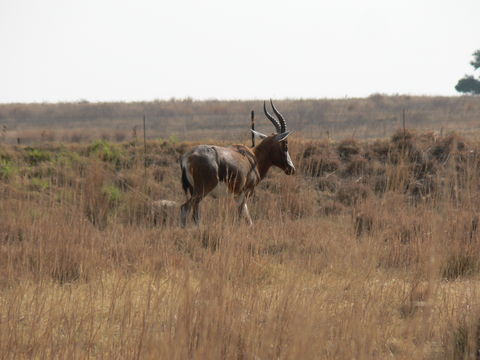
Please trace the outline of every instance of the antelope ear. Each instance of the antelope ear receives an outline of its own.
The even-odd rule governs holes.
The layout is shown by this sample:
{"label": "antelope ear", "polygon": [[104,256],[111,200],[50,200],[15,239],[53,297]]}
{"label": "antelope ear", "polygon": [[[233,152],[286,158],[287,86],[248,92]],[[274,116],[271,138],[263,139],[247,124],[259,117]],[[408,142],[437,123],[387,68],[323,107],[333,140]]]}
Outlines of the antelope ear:
{"label": "antelope ear", "polygon": [[275,136],[275,140],[277,140],[279,142],[283,141],[292,133],[294,132],[292,131],[286,131],[286,132],[278,134]]}
{"label": "antelope ear", "polygon": [[249,130],[254,134],[254,135],[256,138],[263,139],[267,137],[268,136],[264,134],[259,132],[252,129]]}

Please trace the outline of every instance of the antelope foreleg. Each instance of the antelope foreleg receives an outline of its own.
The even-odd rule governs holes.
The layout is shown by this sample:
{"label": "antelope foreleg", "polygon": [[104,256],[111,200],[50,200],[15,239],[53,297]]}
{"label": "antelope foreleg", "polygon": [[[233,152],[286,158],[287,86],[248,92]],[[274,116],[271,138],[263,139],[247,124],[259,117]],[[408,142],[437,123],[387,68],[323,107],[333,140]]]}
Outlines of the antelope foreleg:
{"label": "antelope foreleg", "polygon": [[247,197],[246,199],[245,193],[243,193],[235,198],[238,206],[238,210],[239,218],[245,217],[245,219],[250,226],[252,226],[253,225],[246,202]]}

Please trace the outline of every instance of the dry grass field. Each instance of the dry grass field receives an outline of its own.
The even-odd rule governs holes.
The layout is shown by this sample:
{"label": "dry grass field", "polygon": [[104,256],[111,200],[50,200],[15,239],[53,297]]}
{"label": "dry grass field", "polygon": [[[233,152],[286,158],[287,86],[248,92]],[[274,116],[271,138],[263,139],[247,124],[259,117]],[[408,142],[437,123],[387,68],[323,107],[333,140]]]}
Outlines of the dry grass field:
{"label": "dry grass field", "polygon": [[[248,141],[250,135],[246,130],[250,120],[250,111],[254,110],[258,119],[257,125],[259,130],[271,132],[270,123],[263,121],[262,101],[195,101],[191,99],[173,100],[130,103],[90,103],[82,101],[76,103],[38,104],[0,104],[0,142],[17,143],[18,138],[22,144],[50,141],[84,143],[100,139],[118,142],[141,136],[143,114],[147,116],[147,138],[152,139],[164,138],[185,141],[197,141],[201,139],[224,139],[231,142]],[[287,118],[290,127],[309,139],[333,139],[338,141],[352,136],[359,139],[386,138],[402,125],[404,109],[407,126],[421,131],[434,131],[445,134],[451,131],[467,136],[477,136],[480,132],[480,98],[472,96],[449,97],[389,96],[374,94],[367,98],[280,100],[274,102]]]}
{"label": "dry grass field", "polygon": [[[178,158],[193,142],[149,139],[145,159],[143,142],[129,136],[120,142],[99,140],[82,143],[38,142],[30,145],[0,144],[0,358],[8,359],[83,358],[152,359],[477,359],[480,353],[480,233],[479,225],[480,191],[480,140],[451,133],[399,130],[379,140],[361,140],[347,136],[338,140],[291,135],[290,152],[298,171],[294,177],[273,169],[259,186],[249,205],[255,226],[251,228],[237,219],[233,199],[220,192],[202,202],[202,226],[179,229],[177,209],[158,209],[154,201],[162,199],[183,201]],[[216,132],[205,137],[216,138]]]}

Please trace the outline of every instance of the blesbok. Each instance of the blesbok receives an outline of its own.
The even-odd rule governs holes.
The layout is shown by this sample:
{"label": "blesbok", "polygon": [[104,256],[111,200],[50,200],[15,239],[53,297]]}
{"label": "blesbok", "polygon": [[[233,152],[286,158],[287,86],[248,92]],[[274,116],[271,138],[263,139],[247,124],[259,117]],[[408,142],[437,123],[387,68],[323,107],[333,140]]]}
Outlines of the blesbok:
{"label": "blesbok", "polygon": [[251,130],[257,138],[262,139],[260,143],[252,149],[242,145],[234,145],[226,147],[211,145],[198,145],[183,155],[181,159],[182,185],[188,199],[181,207],[181,226],[185,226],[190,212],[193,207],[193,218],[198,226],[200,219],[199,202],[217,186],[219,182],[225,182],[229,191],[234,194],[240,217],[244,216],[251,226],[252,221],[245,201],[252,195],[255,187],[266,175],[271,166],[277,166],[288,175],[294,174],[295,169],[288,151],[288,137],[291,131],[287,131],[286,121],[270,100],[271,106],[277,118],[268,113],[265,103],[263,107],[265,115],[274,125],[276,133],[268,136],[257,131]]}

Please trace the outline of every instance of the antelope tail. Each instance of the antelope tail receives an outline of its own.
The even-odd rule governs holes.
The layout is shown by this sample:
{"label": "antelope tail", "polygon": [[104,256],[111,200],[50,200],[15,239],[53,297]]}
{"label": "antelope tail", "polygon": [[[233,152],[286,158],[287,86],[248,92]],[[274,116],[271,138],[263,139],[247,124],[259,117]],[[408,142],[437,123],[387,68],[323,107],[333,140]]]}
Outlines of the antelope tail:
{"label": "antelope tail", "polygon": [[187,176],[186,171],[187,171],[185,167],[183,166],[181,166],[182,171],[182,175],[181,179],[182,183],[182,187],[186,195],[188,195],[188,191],[189,192],[191,196],[193,193],[193,187],[190,183]]}

